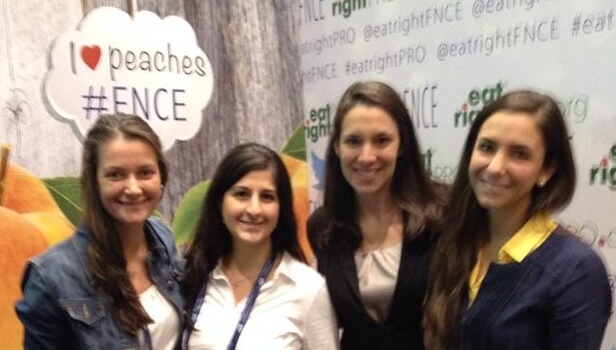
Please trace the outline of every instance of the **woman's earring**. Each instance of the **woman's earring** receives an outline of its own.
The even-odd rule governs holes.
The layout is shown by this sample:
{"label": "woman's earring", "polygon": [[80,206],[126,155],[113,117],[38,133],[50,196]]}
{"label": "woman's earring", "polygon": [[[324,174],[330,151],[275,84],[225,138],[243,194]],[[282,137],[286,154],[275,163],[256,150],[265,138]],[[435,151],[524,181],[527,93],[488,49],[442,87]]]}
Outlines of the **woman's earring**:
{"label": "woman's earring", "polygon": [[547,182],[547,180],[545,177],[541,179],[540,180],[538,184],[538,187],[541,188],[543,188]]}

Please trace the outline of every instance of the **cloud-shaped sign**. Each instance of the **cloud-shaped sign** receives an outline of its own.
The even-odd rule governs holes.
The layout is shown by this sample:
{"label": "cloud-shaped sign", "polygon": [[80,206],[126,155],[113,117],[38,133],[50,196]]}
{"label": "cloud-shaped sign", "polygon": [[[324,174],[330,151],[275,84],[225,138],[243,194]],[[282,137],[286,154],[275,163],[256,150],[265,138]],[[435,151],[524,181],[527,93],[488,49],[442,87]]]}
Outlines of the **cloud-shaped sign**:
{"label": "cloud-shaped sign", "polygon": [[94,121],[101,115],[119,112],[138,115],[147,121],[160,137],[166,150],[177,140],[186,140],[192,138],[200,128],[202,118],[201,112],[211,98],[214,80],[210,61],[198,46],[195,33],[189,23],[177,16],[170,16],[162,19],[150,11],[138,11],[132,19],[126,12],[110,7],[100,7],[89,13],[80,23],[77,30],[65,32],[53,42],[50,54],[51,67],[46,76],[44,90],[48,106],[53,112],[75,124],[80,136],[84,136]]}

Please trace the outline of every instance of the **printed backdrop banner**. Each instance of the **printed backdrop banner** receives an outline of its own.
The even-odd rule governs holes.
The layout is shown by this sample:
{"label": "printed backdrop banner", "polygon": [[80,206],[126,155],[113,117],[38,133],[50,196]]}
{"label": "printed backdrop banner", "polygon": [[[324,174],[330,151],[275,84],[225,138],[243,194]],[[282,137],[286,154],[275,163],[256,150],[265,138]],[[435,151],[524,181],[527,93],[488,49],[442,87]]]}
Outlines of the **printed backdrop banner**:
{"label": "printed backdrop banner", "polygon": [[[512,89],[530,88],[549,93],[558,99],[567,121],[577,162],[578,178],[576,194],[568,209],[558,215],[558,219],[597,250],[608,266],[613,285],[616,266],[616,133],[616,26],[615,22],[616,0],[491,0],[439,1],[381,0],[297,0],[301,23],[301,47],[308,160],[310,164],[310,196],[312,210],[322,202],[324,151],[330,134],[337,101],[348,85],[359,80],[382,80],[397,89],[410,111],[422,145],[426,167],[435,178],[450,182],[455,174],[461,147],[476,113],[486,104]],[[616,322],[612,321],[608,327],[602,349],[616,349]]]}

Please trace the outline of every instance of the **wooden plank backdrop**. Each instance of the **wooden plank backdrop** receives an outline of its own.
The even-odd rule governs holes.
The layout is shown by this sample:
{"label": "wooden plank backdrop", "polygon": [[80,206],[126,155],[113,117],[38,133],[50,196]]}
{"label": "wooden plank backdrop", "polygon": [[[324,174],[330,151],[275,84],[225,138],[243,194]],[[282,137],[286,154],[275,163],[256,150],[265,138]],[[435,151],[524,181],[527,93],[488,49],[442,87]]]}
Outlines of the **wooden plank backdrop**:
{"label": "wooden plank backdrop", "polygon": [[[212,99],[202,113],[202,128],[192,140],[178,141],[167,154],[172,171],[160,209],[170,221],[183,194],[196,183],[210,177],[221,157],[236,144],[249,141],[261,142],[275,149],[280,149],[298,124],[303,120],[299,47],[299,15],[294,1],[278,0],[138,0],[135,9],[152,11],[162,18],[173,15],[186,19],[194,27],[199,45],[208,57],[212,65],[215,81]],[[82,17],[99,6],[111,6],[130,12],[131,0],[88,0],[76,1],[2,0],[0,28],[0,142],[8,142],[13,146],[12,158],[42,178],[78,174],[80,167],[81,144],[68,123],[54,119],[43,105],[42,84],[47,67],[47,53],[54,38],[68,30],[75,29]]]}

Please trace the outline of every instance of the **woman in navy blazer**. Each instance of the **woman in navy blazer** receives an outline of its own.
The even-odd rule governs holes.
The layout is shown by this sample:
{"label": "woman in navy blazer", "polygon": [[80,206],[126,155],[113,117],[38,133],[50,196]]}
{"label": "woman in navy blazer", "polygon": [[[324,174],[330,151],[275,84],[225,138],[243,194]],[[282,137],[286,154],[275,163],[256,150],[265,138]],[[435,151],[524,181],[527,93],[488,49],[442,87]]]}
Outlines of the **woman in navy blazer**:
{"label": "woman in navy blazer", "polygon": [[598,350],[611,312],[612,296],[605,266],[593,250],[559,225],[550,216],[566,207],[573,196],[576,182],[575,166],[565,121],[556,102],[549,96],[535,92],[522,90],[507,93],[483,109],[476,117],[467,137],[451,193],[453,200],[446,210],[443,231],[435,248],[425,319],[425,338],[427,347],[433,350],[459,349],[470,350]]}
{"label": "woman in navy blazer", "polygon": [[319,270],[325,277],[342,332],[341,349],[423,349],[421,319],[433,234],[438,224],[443,201],[442,196],[428,176],[407,108],[396,91],[384,83],[369,81],[355,83],[346,90],[337,107],[332,135],[326,153],[324,204],[309,217],[308,232]]}

